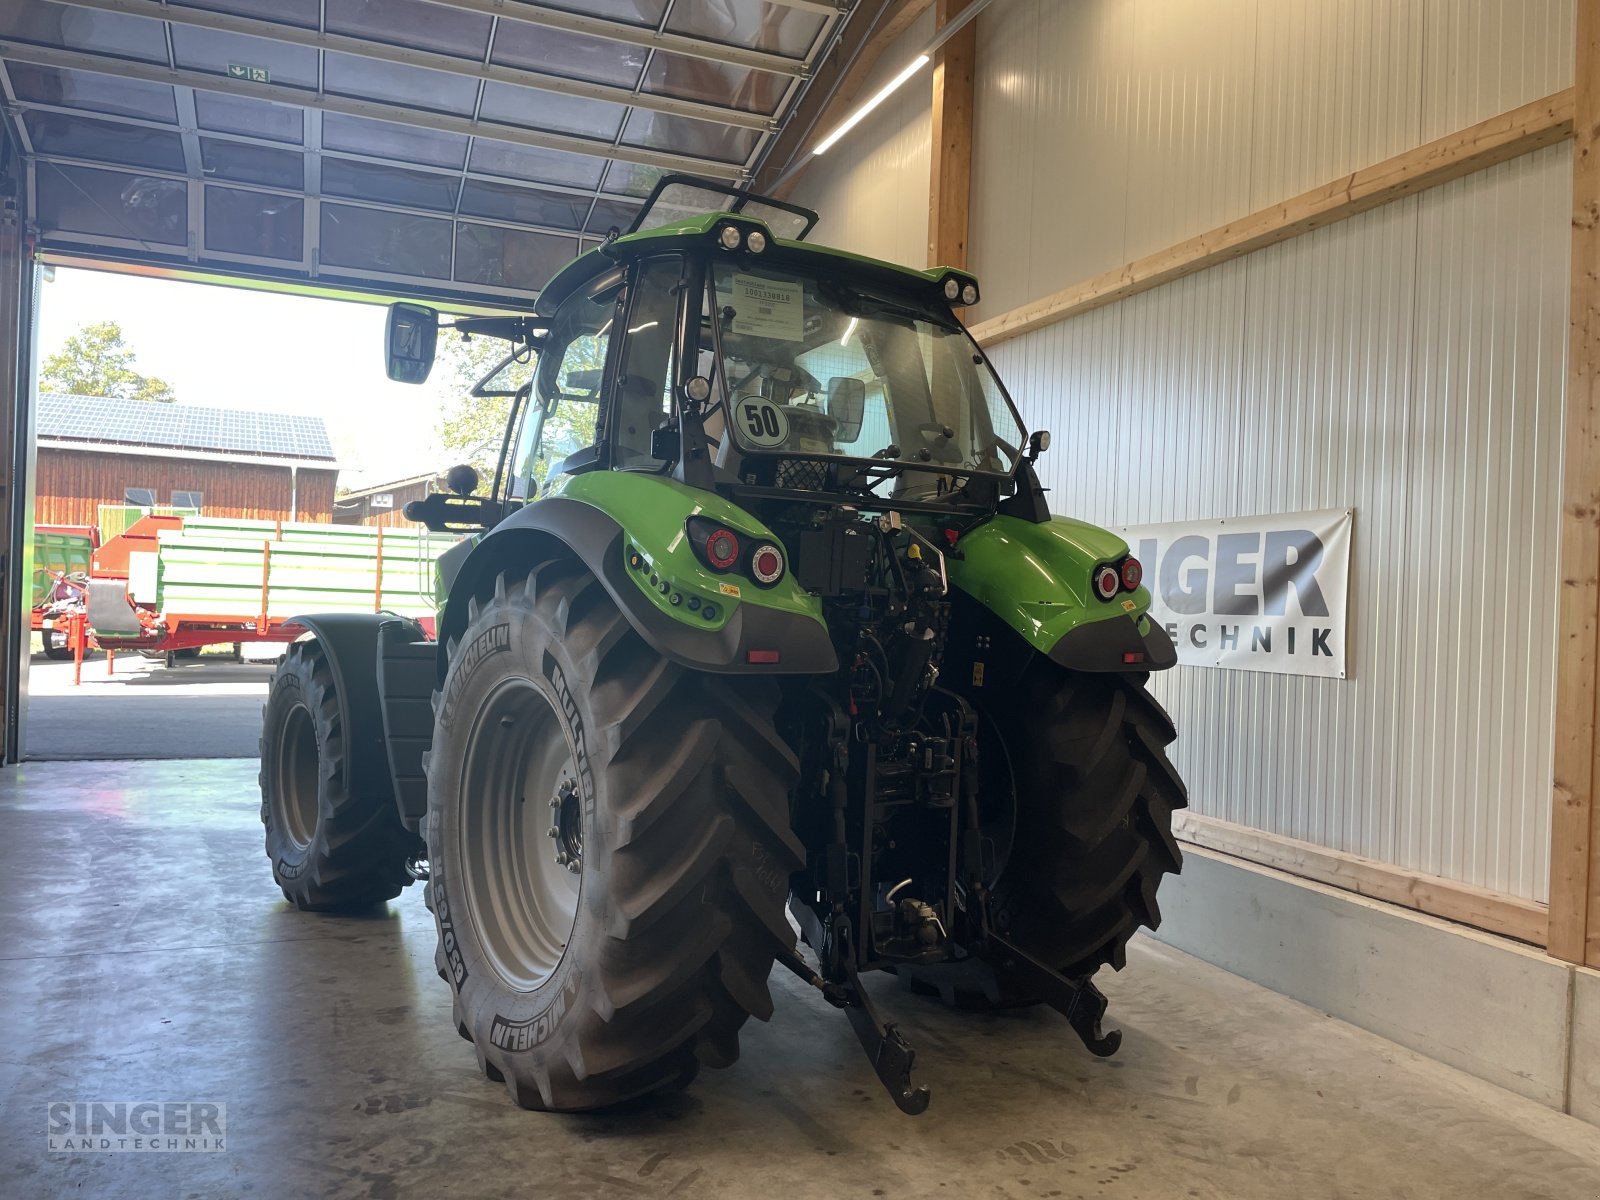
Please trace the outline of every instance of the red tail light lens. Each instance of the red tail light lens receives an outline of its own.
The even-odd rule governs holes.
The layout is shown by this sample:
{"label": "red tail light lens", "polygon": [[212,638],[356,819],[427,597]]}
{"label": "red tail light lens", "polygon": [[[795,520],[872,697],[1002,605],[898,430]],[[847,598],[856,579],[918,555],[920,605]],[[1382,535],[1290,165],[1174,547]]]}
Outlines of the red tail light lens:
{"label": "red tail light lens", "polygon": [[1095,591],[1100,598],[1108,601],[1115,597],[1121,585],[1121,578],[1116,568],[1108,564],[1097,568],[1094,578]]}
{"label": "red tail light lens", "polygon": [[716,570],[725,571],[733,567],[738,561],[740,549],[737,535],[724,528],[719,528],[708,536],[705,547],[707,562]]}
{"label": "red tail light lens", "polygon": [[784,558],[778,547],[770,543],[764,543],[757,546],[751,556],[750,572],[754,581],[763,586],[771,586],[780,580],[784,571]]}
{"label": "red tail light lens", "polygon": [[1124,560],[1121,566],[1121,582],[1124,589],[1130,591],[1136,590],[1141,585],[1143,572],[1142,565],[1138,559],[1130,556]]}

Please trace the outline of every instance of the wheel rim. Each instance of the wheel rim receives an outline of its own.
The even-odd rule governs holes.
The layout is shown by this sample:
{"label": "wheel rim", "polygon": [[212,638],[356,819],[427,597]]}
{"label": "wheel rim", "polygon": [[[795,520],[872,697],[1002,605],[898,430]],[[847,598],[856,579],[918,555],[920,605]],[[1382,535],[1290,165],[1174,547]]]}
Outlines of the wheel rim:
{"label": "wheel rim", "polygon": [[509,987],[530,992],[545,982],[558,967],[576,921],[582,878],[581,808],[574,755],[563,724],[548,694],[531,680],[509,680],[496,689],[479,712],[469,735],[457,820],[465,903],[487,960]]}
{"label": "wheel rim", "polygon": [[316,732],[308,709],[303,704],[294,704],[285,719],[279,744],[276,784],[277,808],[288,836],[300,849],[309,846],[317,824],[320,775]]}

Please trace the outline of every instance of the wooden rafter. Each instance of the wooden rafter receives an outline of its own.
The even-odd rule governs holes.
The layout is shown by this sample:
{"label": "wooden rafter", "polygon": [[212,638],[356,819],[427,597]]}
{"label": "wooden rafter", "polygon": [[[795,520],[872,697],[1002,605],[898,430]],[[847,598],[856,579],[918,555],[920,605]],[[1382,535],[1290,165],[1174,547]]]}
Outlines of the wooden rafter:
{"label": "wooden rafter", "polygon": [[[955,34],[937,53],[933,65],[928,266],[968,267],[968,251],[977,27],[974,21]],[[972,0],[936,0],[936,27],[942,29],[965,9]]]}

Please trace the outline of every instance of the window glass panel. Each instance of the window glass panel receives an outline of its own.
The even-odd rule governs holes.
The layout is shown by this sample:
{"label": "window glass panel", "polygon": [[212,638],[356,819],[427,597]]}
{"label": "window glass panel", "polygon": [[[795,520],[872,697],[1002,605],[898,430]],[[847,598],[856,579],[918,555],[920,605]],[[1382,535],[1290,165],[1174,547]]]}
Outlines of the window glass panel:
{"label": "window glass panel", "polygon": [[0,36],[127,58],[166,63],[166,46],[161,21],[125,14],[76,8],[43,0],[12,1],[0,5]]}
{"label": "window glass panel", "polygon": [[519,289],[532,293],[539,291],[554,273],[578,255],[576,240],[525,231],[460,222],[457,231],[456,278],[460,282]]}
{"label": "window glass panel", "polygon": [[176,123],[176,110],[173,88],[168,85],[73,70],[62,70],[11,61],[7,66],[14,89],[20,100]]}
{"label": "window glass panel", "polygon": [[627,109],[620,105],[506,84],[490,82],[485,86],[480,113],[485,120],[609,140],[615,138]]}
{"label": "window glass panel", "polygon": [[819,14],[776,3],[767,3],[760,0],[726,0],[716,4],[676,4],[667,25],[667,30],[732,45],[778,53],[799,59],[807,54],[826,18]]}
{"label": "window glass panel", "polygon": [[205,246],[208,250],[298,261],[303,258],[304,202],[302,198],[262,193],[238,189],[208,186],[205,190]]}
{"label": "window glass panel", "polygon": [[203,493],[199,491],[172,491],[171,496],[171,503],[173,508],[190,510],[197,513],[202,509]]}
{"label": "window glass panel", "polygon": [[754,149],[760,134],[755,130],[727,127],[704,121],[635,109],[631,114],[623,141],[629,145],[658,149],[732,164],[746,161]]}
{"label": "window glass panel", "polygon": [[174,24],[172,30],[174,56],[179,67],[225,75],[228,64],[264,67],[269,71],[271,83],[315,89],[317,82],[317,51],[311,48],[271,41],[265,38]]}
{"label": "window glass panel", "polygon": [[303,142],[303,117],[301,111],[289,107],[248,98],[197,90],[194,94],[197,124],[201,129],[263,138],[297,144]]}
{"label": "window glass panel", "polygon": [[154,489],[144,487],[126,486],[124,493],[124,504],[146,507],[154,506],[156,502]]}
{"label": "window glass panel", "polygon": [[328,203],[323,203],[321,213],[320,257],[322,264],[414,276],[449,279],[453,227],[451,221]]}
{"label": "window glass panel", "polygon": [[479,82],[471,78],[328,52],[325,65],[325,78],[328,91],[412,107],[466,115],[472,113]]}
{"label": "window glass panel", "polygon": [[329,156],[324,158],[322,166],[322,187],[325,194],[369,201],[448,211],[454,211],[458,182],[456,177],[346,160]]}
{"label": "window glass panel", "polygon": [[597,201],[586,227],[587,232],[604,234],[614,227],[621,231],[628,229],[637,215],[639,206],[601,199]]}
{"label": "window glass panel", "polygon": [[482,60],[486,51],[491,18],[425,3],[420,0],[326,0],[327,30],[393,44],[410,46]]}
{"label": "window glass panel", "polygon": [[277,149],[204,137],[200,139],[202,166],[207,177],[246,183],[252,183],[298,190],[304,188],[304,164],[302,155],[297,151]]}
{"label": "window glass panel", "polygon": [[[282,23],[312,28],[318,25],[320,0],[272,0],[270,16],[272,20]],[[167,0],[177,6],[232,13],[257,18],[263,17],[261,0]]]}
{"label": "window glass panel", "polygon": [[24,122],[37,153],[95,160],[112,164],[180,172],[186,170],[179,134],[93,119],[39,111],[24,113]]}
{"label": "window glass panel", "polygon": [[186,185],[181,181],[41,162],[37,169],[39,209],[37,216],[42,228],[184,246],[188,239]]}
{"label": "window glass panel", "polygon": [[659,180],[670,172],[662,168],[613,161],[610,165],[602,188],[605,192],[642,198],[647,197]]}
{"label": "window glass panel", "polygon": [[468,179],[463,189],[460,209],[462,213],[527,224],[580,231],[591,203],[587,198]]}
{"label": "window glass panel", "polygon": [[585,188],[596,187],[604,167],[604,159],[503,143],[484,137],[475,140],[472,147],[470,169],[484,173]]}
{"label": "window glass panel", "polygon": [[658,52],[652,59],[646,72],[644,91],[656,94],[714,104],[746,111],[772,114],[780,103],[790,82],[787,77],[770,72],[756,71],[732,65]]}
{"label": "window glass panel", "polygon": [[468,139],[460,135],[414,128],[378,120],[328,113],[324,115],[322,143],[325,149],[459,169],[466,158]]}
{"label": "window glass panel", "polygon": [[495,41],[493,61],[568,77],[618,85],[631,88],[636,84],[649,54],[647,49],[617,42],[507,21],[500,26]]}
{"label": "window glass panel", "polygon": [[543,0],[542,7],[573,12],[629,24],[653,28],[658,27],[669,0]]}

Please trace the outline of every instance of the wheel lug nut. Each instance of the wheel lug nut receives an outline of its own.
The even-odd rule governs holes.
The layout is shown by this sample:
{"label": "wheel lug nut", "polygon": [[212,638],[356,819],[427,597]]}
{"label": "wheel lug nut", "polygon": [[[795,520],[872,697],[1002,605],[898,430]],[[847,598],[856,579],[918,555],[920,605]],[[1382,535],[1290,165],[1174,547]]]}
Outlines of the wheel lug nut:
{"label": "wheel lug nut", "polygon": [[581,871],[581,862],[575,858],[566,863],[569,872],[577,874]]}
{"label": "wheel lug nut", "polygon": [[559,826],[552,825],[547,831],[547,837],[554,839],[559,837]]}

